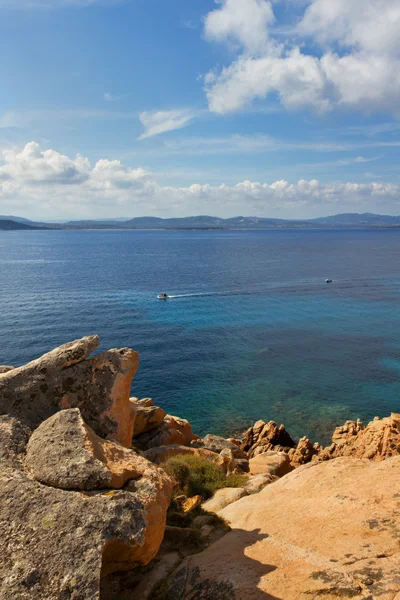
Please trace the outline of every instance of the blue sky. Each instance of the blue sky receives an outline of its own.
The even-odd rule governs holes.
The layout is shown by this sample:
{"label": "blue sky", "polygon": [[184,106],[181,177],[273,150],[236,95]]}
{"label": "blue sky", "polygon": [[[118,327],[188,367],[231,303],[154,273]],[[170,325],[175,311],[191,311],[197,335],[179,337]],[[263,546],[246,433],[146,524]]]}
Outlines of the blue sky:
{"label": "blue sky", "polygon": [[0,212],[42,219],[137,216],[142,215],[179,216],[196,214],[312,217],[347,211],[400,214],[399,148],[400,144],[400,6],[398,0],[287,0],[109,0],[0,0],[0,80]]}

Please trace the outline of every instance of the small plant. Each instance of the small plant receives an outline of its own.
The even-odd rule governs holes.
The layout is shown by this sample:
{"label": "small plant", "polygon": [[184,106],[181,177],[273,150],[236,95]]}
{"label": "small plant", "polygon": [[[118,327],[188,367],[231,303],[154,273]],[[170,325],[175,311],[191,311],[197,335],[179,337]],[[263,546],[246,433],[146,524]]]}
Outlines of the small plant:
{"label": "small plant", "polygon": [[216,490],[227,487],[241,487],[246,481],[246,477],[241,475],[236,475],[226,476],[222,469],[213,463],[198,456],[189,455],[170,458],[170,459],[161,465],[172,478],[175,482],[175,495],[184,494],[189,497],[200,495],[206,500],[212,496]]}

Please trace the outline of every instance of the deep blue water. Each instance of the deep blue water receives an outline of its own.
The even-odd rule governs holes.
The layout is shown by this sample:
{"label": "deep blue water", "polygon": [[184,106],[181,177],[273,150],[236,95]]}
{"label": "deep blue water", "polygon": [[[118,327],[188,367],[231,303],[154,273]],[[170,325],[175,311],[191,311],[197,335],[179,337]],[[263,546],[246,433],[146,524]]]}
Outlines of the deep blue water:
{"label": "deep blue water", "polygon": [[[261,418],[282,421],[294,436],[309,435],[314,440],[326,442],[334,426],[356,416],[365,420],[400,410],[400,230],[319,231],[285,231],[188,231],[80,231],[0,232],[0,364],[20,365],[65,342],[94,332],[101,335],[102,348],[129,346],[140,352],[141,366],[133,382],[132,395],[151,397],[169,412],[189,419],[197,432],[231,433]],[[165,302],[155,299],[160,290],[178,296]],[[335,279],[331,285],[324,284],[327,277]]]}

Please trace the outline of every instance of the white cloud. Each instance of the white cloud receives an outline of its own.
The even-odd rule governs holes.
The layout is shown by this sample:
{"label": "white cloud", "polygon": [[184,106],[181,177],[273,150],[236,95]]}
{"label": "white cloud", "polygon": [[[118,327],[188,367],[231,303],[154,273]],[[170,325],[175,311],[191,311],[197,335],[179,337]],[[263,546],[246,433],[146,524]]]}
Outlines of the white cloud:
{"label": "white cloud", "polygon": [[206,38],[211,41],[226,41],[238,44],[250,53],[263,51],[268,42],[268,26],[274,22],[274,16],[270,1],[265,0],[220,0],[221,8],[211,11],[206,17],[204,27]]}
{"label": "white cloud", "polygon": [[321,44],[329,44],[333,42],[337,42],[344,47],[351,48],[356,48],[379,55],[386,54],[392,56],[400,56],[400,39],[399,35],[400,13],[400,5],[398,0],[345,0],[313,0],[306,10],[302,19],[299,24],[297,29],[300,34],[312,37]]}
{"label": "white cloud", "polygon": [[0,178],[7,180],[12,180],[21,183],[35,184],[60,183],[74,184],[79,183],[87,179],[90,166],[89,161],[80,155],[73,160],[51,149],[42,151],[39,144],[35,142],[29,142],[21,152],[10,150],[3,151],[4,164],[0,169]]}
{"label": "white cloud", "polygon": [[145,132],[138,139],[143,139],[155,136],[164,133],[185,127],[187,125],[199,114],[195,111],[190,109],[178,109],[176,110],[154,111],[146,111],[141,113],[139,117],[141,122],[145,128]]}
{"label": "white cloud", "polygon": [[240,110],[258,98],[262,99],[275,91],[279,94],[282,104],[289,109],[298,109],[304,107],[312,107],[322,112],[330,108],[330,102],[326,95],[327,82],[318,60],[314,57],[302,54],[299,49],[295,49],[280,57],[267,55],[259,58],[242,56],[218,75],[211,73],[205,79],[207,96],[210,110],[217,113],[223,114]]}
{"label": "white cloud", "polygon": [[[237,0],[224,0],[223,7],[208,14],[205,19],[205,38],[229,41],[234,38],[241,43],[243,51],[229,66],[209,72],[205,78],[205,88],[210,110],[222,114],[241,110],[256,99],[264,99],[276,93],[285,107],[290,110],[309,108],[321,112],[337,107],[360,110],[365,112],[384,111],[400,116],[399,100],[400,96],[400,6],[399,0],[310,0],[295,30],[282,36],[282,29],[279,44],[273,42],[274,30],[272,16],[254,21],[242,11],[247,4]],[[312,53],[299,44],[298,38],[320,45],[318,52]],[[253,5],[268,7],[271,11],[271,4],[259,1]],[[297,36],[297,46],[292,45]]]}
{"label": "white cloud", "polygon": [[256,214],[260,216],[277,216],[304,217],[329,212],[376,210],[383,205],[386,211],[399,212],[400,200],[400,187],[392,183],[377,182],[365,183],[323,183],[316,180],[299,180],[296,184],[281,180],[269,184],[255,181],[244,181],[235,185],[194,184],[186,187],[162,186],[155,179],[153,175],[143,169],[124,166],[119,160],[100,159],[93,168],[87,159],[79,155],[72,159],[54,150],[42,150],[37,143],[32,142],[19,152],[3,151],[3,164],[0,168],[0,212],[9,212],[37,218],[75,217],[82,216],[97,218],[122,214],[129,216],[152,214],[169,215],[211,214],[225,216],[241,214]]}

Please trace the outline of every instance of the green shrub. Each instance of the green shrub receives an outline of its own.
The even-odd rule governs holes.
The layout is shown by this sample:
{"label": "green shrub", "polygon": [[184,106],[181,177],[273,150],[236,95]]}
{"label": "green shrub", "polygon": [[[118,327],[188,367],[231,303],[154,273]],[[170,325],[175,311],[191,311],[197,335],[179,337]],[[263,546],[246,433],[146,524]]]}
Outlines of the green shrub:
{"label": "green shrub", "polygon": [[246,482],[246,477],[241,475],[236,475],[226,476],[222,469],[213,463],[198,456],[188,455],[186,456],[180,456],[171,458],[161,465],[174,480],[176,487],[176,495],[183,494],[189,497],[196,495],[201,495],[204,499],[208,499],[214,494],[216,490],[226,487],[241,487]]}

